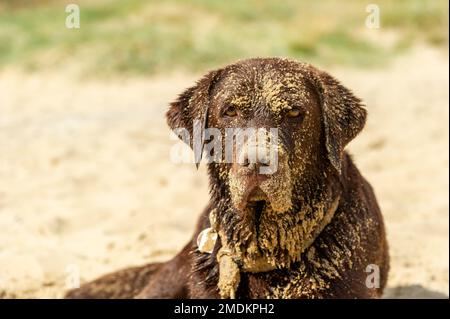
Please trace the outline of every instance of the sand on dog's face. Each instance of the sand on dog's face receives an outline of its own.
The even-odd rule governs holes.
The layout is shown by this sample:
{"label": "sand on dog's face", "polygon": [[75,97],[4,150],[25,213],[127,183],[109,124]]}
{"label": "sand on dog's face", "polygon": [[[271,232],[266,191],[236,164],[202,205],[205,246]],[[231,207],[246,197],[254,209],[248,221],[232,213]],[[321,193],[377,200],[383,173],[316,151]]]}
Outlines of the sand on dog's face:
{"label": "sand on dog's face", "polygon": [[[225,128],[252,129],[264,129],[267,133],[267,140],[262,140],[258,137],[257,144],[270,153],[270,144],[273,140],[269,130],[274,127],[278,133],[276,149],[278,162],[273,174],[267,174],[267,178],[257,184],[267,197],[272,210],[281,212],[289,210],[293,204],[291,200],[294,181],[290,178],[294,175],[296,179],[306,179],[308,174],[316,165],[324,150],[320,143],[322,134],[319,99],[312,86],[301,71],[301,64],[285,60],[250,60],[249,63],[233,65],[226,69],[218,85],[214,89],[212,116],[210,116],[211,126],[221,128],[222,136],[226,135]],[[234,206],[240,211],[244,208],[248,198],[251,179],[247,168],[236,164],[239,160],[240,154],[233,153],[233,165],[225,165],[221,166],[222,175],[229,186]],[[230,117],[223,113],[230,107],[236,110],[236,116]],[[297,116],[291,117],[289,112],[297,110]],[[245,145],[242,150],[246,152]]]}
{"label": "sand on dog's face", "polygon": [[[278,138],[275,146],[277,154],[277,165],[275,171],[262,177],[258,172],[257,166],[249,167],[240,162],[241,152],[247,152],[253,141],[246,140],[244,147],[233,153],[233,163],[216,165],[222,182],[228,189],[232,206],[223,214],[233,214],[239,221],[231,227],[226,221],[219,225],[223,232],[222,237],[242,262],[244,269],[255,271],[264,271],[278,267],[284,267],[297,260],[325,217],[327,207],[321,202],[330,194],[325,194],[325,185],[321,183],[328,164],[325,147],[323,143],[323,127],[321,113],[320,99],[307,74],[308,66],[293,61],[276,59],[253,59],[226,68],[212,91],[210,116],[208,122],[210,127],[220,128],[223,135],[227,134],[224,128],[255,129],[263,129],[269,134],[262,139],[258,135],[256,142],[259,151],[261,147],[270,153],[273,141],[269,129],[277,128]],[[233,109],[232,116],[227,116],[227,110]]]}

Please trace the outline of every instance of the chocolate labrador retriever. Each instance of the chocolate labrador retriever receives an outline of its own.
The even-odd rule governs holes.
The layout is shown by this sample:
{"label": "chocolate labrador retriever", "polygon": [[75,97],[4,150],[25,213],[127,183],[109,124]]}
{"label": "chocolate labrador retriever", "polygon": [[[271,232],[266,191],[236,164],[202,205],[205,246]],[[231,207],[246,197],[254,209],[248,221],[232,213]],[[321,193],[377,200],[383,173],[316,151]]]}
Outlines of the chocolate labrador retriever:
{"label": "chocolate labrador retriever", "polygon": [[[257,58],[240,61],[209,73],[185,91],[171,105],[167,114],[168,124],[172,129],[183,128],[193,137],[196,123],[200,123],[203,152],[213,137],[203,133],[213,127],[219,135],[226,137],[229,129],[261,129],[272,132],[255,143],[253,139],[245,138],[241,148],[232,147],[233,153],[229,161],[217,160],[216,150],[208,154],[208,170],[211,196],[208,206],[201,215],[192,239],[177,256],[167,262],[126,269],[102,277],[67,293],[68,298],[380,298],[386,283],[389,264],[388,249],[382,216],[371,186],[361,175],[344,148],[363,128],[366,118],[366,111],[357,97],[330,75],[307,64],[279,58]],[[270,149],[269,144],[274,145],[276,152],[261,152]],[[225,145],[224,138],[218,144]]]}

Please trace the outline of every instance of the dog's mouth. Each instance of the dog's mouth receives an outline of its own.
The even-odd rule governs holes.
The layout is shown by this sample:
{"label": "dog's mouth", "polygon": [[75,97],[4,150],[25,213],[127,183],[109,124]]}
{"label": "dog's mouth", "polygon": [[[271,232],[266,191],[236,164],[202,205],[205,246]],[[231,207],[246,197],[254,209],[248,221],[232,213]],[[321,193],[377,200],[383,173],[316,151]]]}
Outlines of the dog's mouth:
{"label": "dog's mouth", "polygon": [[253,221],[255,226],[256,226],[256,231],[258,231],[258,227],[260,223],[262,213],[266,208],[268,204],[269,204],[267,195],[258,187],[254,187],[256,188],[252,191],[248,197],[246,207],[248,211],[252,216]]}
{"label": "dog's mouth", "polygon": [[259,272],[263,272],[275,269],[275,263],[268,260],[261,249],[259,242],[259,238],[267,227],[263,225],[268,219],[264,217],[271,204],[269,198],[259,187],[255,187],[250,193],[247,199],[246,204],[247,224],[251,233],[251,240],[247,242],[245,248],[243,249],[244,253],[242,257],[242,271]]}

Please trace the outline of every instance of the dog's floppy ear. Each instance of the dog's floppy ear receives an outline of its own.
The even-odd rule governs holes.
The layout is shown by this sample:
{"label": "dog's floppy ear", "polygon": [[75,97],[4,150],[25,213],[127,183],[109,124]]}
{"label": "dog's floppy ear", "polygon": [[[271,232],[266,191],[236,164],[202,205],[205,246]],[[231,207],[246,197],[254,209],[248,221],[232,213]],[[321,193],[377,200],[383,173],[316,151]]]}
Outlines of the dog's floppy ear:
{"label": "dog's floppy ear", "polygon": [[[204,141],[204,131],[208,125],[208,119],[211,95],[211,92],[214,86],[218,81],[223,70],[221,69],[210,72],[197,81],[196,85],[192,86],[181,93],[175,101],[170,104],[170,107],[166,114],[167,122],[169,126],[172,130],[179,128],[183,128],[189,131],[190,136],[194,138],[194,123],[201,123],[201,135],[200,150],[195,150],[195,160],[197,167],[201,159]],[[193,142],[190,146],[193,150],[194,148]]]}
{"label": "dog's floppy ear", "polygon": [[364,128],[367,114],[360,99],[355,96],[352,92],[327,73],[318,70],[313,71],[321,100],[323,121],[324,125],[325,141],[329,159],[331,163],[340,174],[344,147]]}

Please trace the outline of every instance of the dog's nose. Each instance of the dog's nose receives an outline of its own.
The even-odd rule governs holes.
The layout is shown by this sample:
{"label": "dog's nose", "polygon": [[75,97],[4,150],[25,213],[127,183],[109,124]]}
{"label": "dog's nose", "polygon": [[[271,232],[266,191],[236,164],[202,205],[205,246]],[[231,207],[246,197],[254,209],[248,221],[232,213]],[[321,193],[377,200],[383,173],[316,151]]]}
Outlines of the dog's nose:
{"label": "dog's nose", "polygon": [[247,168],[252,170],[256,169],[258,170],[262,167],[270,167],[270,151],[263,147],[256,145],[252,145],[246,148],[240,155],[239,161],[239,165]]}

